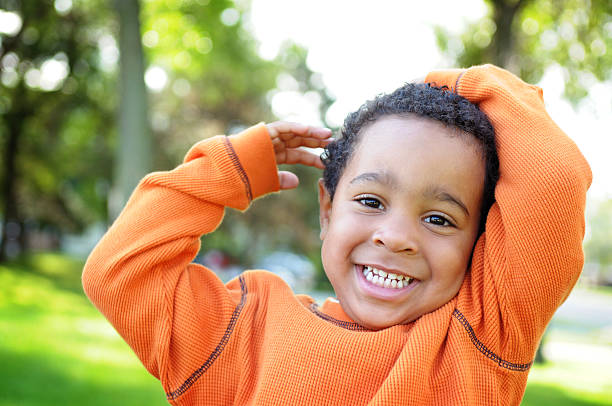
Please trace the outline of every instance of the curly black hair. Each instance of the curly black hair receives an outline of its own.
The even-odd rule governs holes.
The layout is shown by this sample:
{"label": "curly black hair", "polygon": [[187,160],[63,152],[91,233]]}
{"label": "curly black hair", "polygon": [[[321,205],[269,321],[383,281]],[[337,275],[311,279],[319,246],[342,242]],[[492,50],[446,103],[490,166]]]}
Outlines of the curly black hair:
{"label": "curly black hair", "polygon": [[383,116],[413,114],[438,121],[451,128],[456,128],[472,135],[477,139],[482,147],[485,161],[485,173],[483,197],[480,220],[480,231],[483,232],[487,214],[494,201],[494,189],[499,177],[499,163],[495,143],[494,130],[486,115],[477,106],[461,96],[450,91],[445,87],[440,88],[424,83],[408,83],[389,94],[382,94],[366,102],[356,111],[348,115],[341,130],[341,136],[326,147],[321,157],[325,167],[323,175],[324,184],[332,200],[340,178],[349,161],[360,138],[363,128]]}

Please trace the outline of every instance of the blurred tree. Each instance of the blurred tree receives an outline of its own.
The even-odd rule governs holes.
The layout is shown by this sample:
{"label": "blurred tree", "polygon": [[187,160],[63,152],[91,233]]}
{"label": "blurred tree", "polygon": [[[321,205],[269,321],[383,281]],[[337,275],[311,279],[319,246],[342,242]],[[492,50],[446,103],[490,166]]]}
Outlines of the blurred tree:
{"label": "blurred tree", "polygon": [[108,160],[106,140],[108,116],[113,94],[106,93],[107,80],[100,68],[98,46],[105,34],[106,15],[100,1],[95,0],[81,1],[79,7],[72,7],[71,1],[41,2],[10,0],[0,0],[0,65],[2,73],[0,91],[0,112],[5,118],[0,124],[2,163],[2,238],[0,244],[0,261],[25,249],[28,231],[43,229],[49,231],[66,230],[79,231],[87,223],[105,214],[105,209],[100,203]]}
{"label": "blurred tree", "polygon": [[152,171],[152,138],[149,130],[148,103],[144,79],[144,64],[140,27],[140,6],[138,0],[114,0],[119,23],[120,78],[119,85],[120,100],[119,109],[119,140],[115,155],[115,163],[114,180],[109,199],[109,212],[111,220],[116,218],[127,201],[132,191],[143,176]]}
{"label": "blurred tree", "polygon": [[[316,100],[322,118],[333,101],[328,94],[318,74],[310,70],[306,64],[307,50],[291,43],[284,44],[275,60],[264,60],[258,56],[255,42],[245,27],[243,19],[248,12],[248,3],[244,2],[194,0],[190,1],[150,0],[142,3],[143,41],[150,66],[147,72],[148,84],[153,90],[151,113],[155,144],[160,149],[156,155],[156,168],[171,168],[178,163],[191,145],[201,139],[218,134],[234,133],[258,122],[275,120],[269,104],[280,89],[276,89],[278,80],[289,77],[296,83],[296,93]],[[230,255],[242,266],[253,266],[260,256],[274,249],[285,249],[311,257],[316,265],[320,260],[318,238],[318,210],[315,184],[321,172],[308,168],[299,168],[299,174],[303,186],[293,191],[267,197],[265,201],[257,202],[245,213],[228,211],[220,228],[203,238],[203,250],[218,249]]]}
{"label": "blurred tree", "polygon": [[237,131],[256,122],[273,119],[266,96],[268,91],[274,88],[276,76],[281,69],[278,63],[264,60],[257,54],[255,42],[245,28],[242,16],[248,4],[241,2],[241,9],[231,0],[149,0],[142,3],[142,41],[145,47],[145,56],[150,63],[145,77],[147,85],[152,92],[150,113],[155,143],[158,148],[155,155],[155,168],[170,168],[177,164],[191,145],[200,139],[218,134]]}
{"label": "blurred tree", "polygon": [[[273,249],[295,252],[307,256],[319,269],[320,283],[325,279],[320,262],[319,225],[318,217],[317,180],[323,175],[320,170],[307,167],[288,167],[283,169],[295,172],[300,180],[300,188],[267,197],[264,202],[254,204],[246,213],[228,213],[220,230],[204,238],[205,246],[222,249],[240,259],[242,265],[253,266],[261,256]],[[320,116],[319,120],[325,125],[324,118],[328,108],[334,101],[322,84],[319,75],[308,67],[306,62],[307,50],[293,43],[287,42],[280,49],[276,62],[284,69],[278,74],[279,81],[288,80],[294,81],[293,92],[300,96],[316,101]],[[277,88],[268,95],[270,100],[283,91]]]}
{"label": "blurred tree", "polygon": [[[6,120],[0,123],[2,162],[4,229],[10,236],[2,239],[12,254],[24,248],[17,243],[26,240],[24,231],[42,229],[56,233],[76,232],[95,222],[104,222],[108,220],[107,203],[113,170],[113,159],[122,152],[131,159],[151,157],[155,169],[164,170],[176,166],[193,143],[212,135],[234,133],[255,123],[276,119],[269,105],[278,92],[277,83],[290,77],[297,85],[295,92],[317,105],[322,118],[333,101],[326,91],[319,75],[308,68],[304,48],[286,43],[275,60],[264,60],[257,54],[257,45],[248,31],[244,16],[249,12],[247,2],[224,0],[142,0],[138,30],[137,11],[128,12],[115,12],[128,3],[109,4],[101,0],[57,0],[37,3],[13,0],[0,0],[0,11],[16,15],[23,24],[13,34],[1,28],[2,86],[0,90],[0,108]],[[316,183],[320,171],[302,167],[299,171],[303,186],[297,190],[269,197],[244,214],[229,212],[219,230],[204,239],[204,249],[218,248],[234,256],[242,266],[252,266],[262,254],[277,248],[304,254],[319,262],[318,226]],[[122,32],[144,45],[144,58],[140,58],[140,73],[133,79],[121,77],[123,89],[141,80],[143,69],[148,101],[153,152],[147,152],[148,147],[122,148],[115,121],[120,92],[117,86],[117,64],[124,39]],[[140,118],[148,105],[140,90],[141,98],[121,104],[120,114],[136,106]],[[41,84],[49,60],[61,74],[55,85]],[[125,130],[126,134],[147,133],[141,117],[139,129]],[[137,51],[122,50],[123,63]],[[17,147],[10,143],[9,131],[16,135]]]}
{"label": "blurred tree", "polygon": [[461,35],[453,35],[443,27],[436,27],[437,40],[440,48],[449,58],[451,63],[464,67],[484,63],[491,63],[504,67],[517,74],[527,82],[534,83],[539,81],[547,67],[557,63],[563,69],[566,80],[564,94],[571,102],[576,103],[587,95],[588,88],[594,82],[612,78],[612,53],[606,51],[612,48],[612,3],[608,0],[484,0],[489,9],[488,15],[479,21],[470,24]]}

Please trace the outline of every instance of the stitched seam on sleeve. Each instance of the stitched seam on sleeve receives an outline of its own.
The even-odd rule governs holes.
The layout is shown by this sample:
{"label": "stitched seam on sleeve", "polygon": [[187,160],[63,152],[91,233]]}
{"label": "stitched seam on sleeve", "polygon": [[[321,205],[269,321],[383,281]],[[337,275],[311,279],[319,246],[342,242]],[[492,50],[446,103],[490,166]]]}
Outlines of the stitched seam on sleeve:
{"label": "stitched seam on sleeve", "polygon": [[245,186],[247,197],[249,202],[252,201],[252,190],[249,179],[246,172],[241,163],[229,139],[230,138],[225,137],[224,141],[227,152],[242,181]]}
{"label": "stitched seam on sleeve", "polygon": [[466,71],[462,71],[458,76],[456,80],[454,90],[453,88],[454,93],[459,94],[459,87],[460,81],[463,76],[465,72]]}
{"label": "stitched seam on sleeve", "polygon": [[509,370],[523,372],[529,370],[534,361],[525,364],[512,363],[503,359],[485,346],[477,337],[472,327],[463,314],[456,308],[453,312],[453,316],[461,323],[468,334],[469,338],[476,348],[479,351],[488,358],[494,361],[501,367]]}
{"label": "stitched seam on sleeve", "polygon": [[233,312],[225,332],[218,344],[206,361],[184,381],[182,385],[174,391],[166,394],[168,400],[175,400],[189,389],[210,367],[219,356],[227,344],[233,332],[235,326],[243,308],[246,300],[247,288],[246,284],[242,276],[240,276],[239,280],[241,288],[241,297],[240,301]]}

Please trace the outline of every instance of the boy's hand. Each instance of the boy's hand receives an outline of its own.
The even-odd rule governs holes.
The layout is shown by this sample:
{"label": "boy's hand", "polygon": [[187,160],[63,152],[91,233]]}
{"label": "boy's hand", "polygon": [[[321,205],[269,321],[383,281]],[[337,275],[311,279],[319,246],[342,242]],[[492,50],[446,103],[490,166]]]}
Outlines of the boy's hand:
{"label": "boy's hand", "polygon": [[[330,129],[289,122],[279,121],[266,125],[268,131],[274,148],[277,165],[282,164],[298,164],[310,166],[322,169],[325,167],[318,156],[299,147],[321,148],[329,144],[332,133]],[[290,172],[284,171],[278,171],[280,190],[291,189],[298,186],[299,181],[296,175]]]}

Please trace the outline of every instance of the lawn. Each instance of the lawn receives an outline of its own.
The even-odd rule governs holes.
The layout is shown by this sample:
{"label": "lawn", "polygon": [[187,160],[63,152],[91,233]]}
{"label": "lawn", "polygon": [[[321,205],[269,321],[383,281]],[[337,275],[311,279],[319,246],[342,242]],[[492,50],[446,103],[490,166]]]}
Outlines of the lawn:
{"label": "lawn", "polygon": [[0,363],[0,406],[89,405],[167,405],[160,383],[144,369],[128,347],[90,303],[82,292],[80,281],[81,263],[56,254],[41,254],[9,267],[0,265]]}
{"label": "lawn", "polygon": [[[144,405],[151,406],[167,404],[160,383],[144,369],[128,347],[89,302],[82,292],[80,282],[82,263],[59,254],[45,253],[34,255],[15,264],[0,266],[0,374],[0,406],[89,405]],[[591,364],[563,361],[532,367],[523,406],[570,405],[587,406],[612,405],[612,381],[609,367],[602,364]]]}

